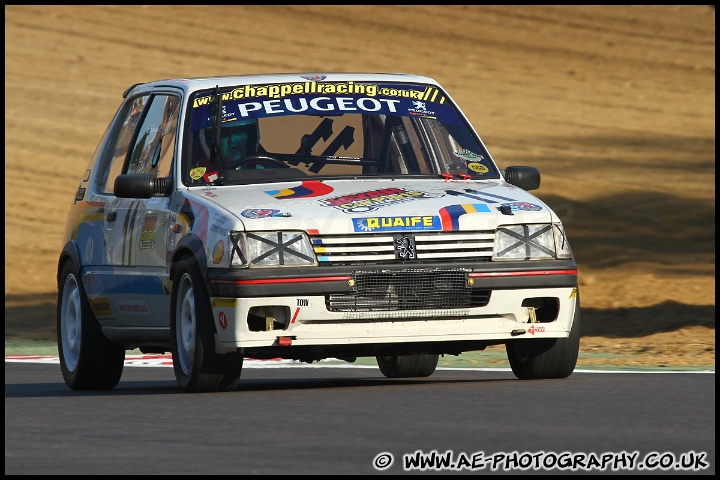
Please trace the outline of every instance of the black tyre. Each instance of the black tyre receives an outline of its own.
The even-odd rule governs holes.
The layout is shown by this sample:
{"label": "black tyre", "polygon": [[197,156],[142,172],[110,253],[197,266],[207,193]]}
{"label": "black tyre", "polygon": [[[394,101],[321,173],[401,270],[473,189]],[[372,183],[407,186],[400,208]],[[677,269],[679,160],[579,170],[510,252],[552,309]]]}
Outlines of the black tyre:
{"label": "black tyre", "polygon": [[87,298],[76,266],[68,260],[63,266],[59,279],[57,307],[57,344],[62,374],[66,385],[75,390],[106,390],[114,388],[120,381],[124,365],[125,348],[109,341],[103,334]]}
{"label": "black tyre", "polygon": [[578,294],[576,301],[575,311],[569,338],[540,340],[514,340],[506,343],[506,351],[511,368],[516,377],[521,380],[559,378],[566,378],[572,374],[576,365],[579,351],[580,339],[580,303]]}
{"label": "black tyre", "polygon": [[176,275],[173,280],[172,295],[173,306],[171,316],[171,347],[174,371],[179,386],[187,392],[203,392],[232,391],[237,388],[242,369],[243,359],[239,351],[219,355],[215,350],[214,325],[209,298],[202,282],[202,278],[196,261],[190,258],[178,262]]}
{"label": "black tyre", "polygon": [[378,356],[376,357],[379,368],[385,377],[390,378],[417,377],[427,377],[433,374],[437,366],[439,355],[435,354],[416,354],[414,355],[392,356]]}

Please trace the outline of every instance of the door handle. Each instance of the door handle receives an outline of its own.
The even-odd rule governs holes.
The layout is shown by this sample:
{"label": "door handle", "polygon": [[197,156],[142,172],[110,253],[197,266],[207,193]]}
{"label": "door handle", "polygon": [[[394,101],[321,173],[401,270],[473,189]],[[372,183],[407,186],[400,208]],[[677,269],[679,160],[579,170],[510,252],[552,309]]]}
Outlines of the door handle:
{"label": "door handle", "polygon": [[106,217],[107,221],[110,222],[114,222],[116,218],[117,214],[117,212],[109,212]]}

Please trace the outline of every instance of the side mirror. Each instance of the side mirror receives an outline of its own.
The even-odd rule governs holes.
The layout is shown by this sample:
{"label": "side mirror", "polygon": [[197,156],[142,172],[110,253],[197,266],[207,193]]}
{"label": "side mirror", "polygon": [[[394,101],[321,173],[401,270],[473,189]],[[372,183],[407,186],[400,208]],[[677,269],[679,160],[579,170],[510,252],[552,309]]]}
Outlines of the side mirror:
{"label": "side mirror", "polygon": [[540,186],[540,173],[537,168],[528,166],[509,166],[502,172],[504,177],[507,182],[520,188],[527,191],[532,190],[537,190]]}
{"label": "side mirror", "polygon": [[113,192],[116,197],[125,198],[150,198],[157,195],[162,196],[169,196],[172,192],[172,181],[170,177],[158,178],[150,174],[125,174],[116,177]]}

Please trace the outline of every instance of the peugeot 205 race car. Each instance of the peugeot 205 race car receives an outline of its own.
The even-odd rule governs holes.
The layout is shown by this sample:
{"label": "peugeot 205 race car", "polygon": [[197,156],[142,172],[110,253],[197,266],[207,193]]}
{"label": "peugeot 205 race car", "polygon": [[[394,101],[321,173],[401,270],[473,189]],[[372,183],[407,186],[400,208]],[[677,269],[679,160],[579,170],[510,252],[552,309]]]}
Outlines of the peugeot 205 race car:
{"label": "peugeot 205 race car", "polygon": [[90,161],[70,207],[58,267],[57,337],[62,375],[72,389],[111,389],[120,381],[126,350],[139,348],[143,353],[171,353],[177,383],[187,392],[235,390],[245,358],[280,358],[311,362],[331,357],[353,362],[358,357],[376,357],[380,371],[388,378],[430,376],[436,369],[439,355],[455,355],[504,343],[513,372],[519,379],[564,378],[573,373],[578,355],[580,327],[577,265],[558,215],[527,191],[539,188],[540,174],[534,167],[518,166],[500,170],[466,117],[445,90],[433,79],[407,74],[317,74],[312,73],[162,80],[130,86]]}

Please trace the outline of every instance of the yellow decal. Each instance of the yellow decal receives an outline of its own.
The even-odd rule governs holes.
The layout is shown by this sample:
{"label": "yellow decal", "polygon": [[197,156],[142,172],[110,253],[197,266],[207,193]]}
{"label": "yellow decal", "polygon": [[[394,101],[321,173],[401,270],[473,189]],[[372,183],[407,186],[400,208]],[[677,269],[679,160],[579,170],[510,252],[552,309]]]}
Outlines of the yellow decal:
{"label": "yellow decal", "polygon": [[91,306],[93,311],[96,316],[112,316],[113,312],[110,305],[109,299],[105,298],[97,298],[93,299],[90,299]]}
{"label": "yellow decal", "polygon": [[217,297],[213,298],[211,303],[213,308],[216,307],[237,307],[237,298],[227,298]]}
{"label": "yellow decal", "polygon": [[490,170],[486,166],[479,163],[470,163],[467,165],[468,169],[469,169],[475,172],[480,173],[486,173]]}
{"label": "yellow decal", "polygon": [[212,253],[213,263],[214,264],[219,264],[221,261],[223,257],[224,253],[224,244],[222,240],[221,240],[216,243]]}
{"label": "yellow decal", "polygon": [[189,172],[191,180],[197,180],[201,178],[202,178],[206,171],[206,167],[198,167],[193,169]]}

